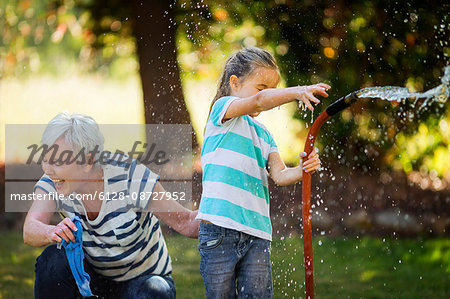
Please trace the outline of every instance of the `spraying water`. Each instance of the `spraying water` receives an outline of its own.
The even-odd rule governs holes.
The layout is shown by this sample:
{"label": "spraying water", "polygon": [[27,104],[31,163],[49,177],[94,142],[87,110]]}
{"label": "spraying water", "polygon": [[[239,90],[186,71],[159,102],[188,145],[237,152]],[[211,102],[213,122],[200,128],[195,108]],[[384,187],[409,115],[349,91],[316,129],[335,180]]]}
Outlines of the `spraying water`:
{"label": "spraying water", "polygon": [[[444,74],[441,80],[442,84],[434,88],[422,93],[411,92],[406,88],[393,86],[365,88],[349,94],[339,99],[326,108],[313,123],[306,139],[304,151],[308,154],[313,150],[315,140],[322,125],[331,117],[356,102],[358,98],[378,98],[390,101],[401,101],[407,99],[415,99],[414,106],[419,99],[425,99],[419,110],[431,103],[436,102],[445,103],[449,97],[450,89],[450,65],[444,68]],[[311,219],[311,175],[303,169],[302,186],[302,215],[303,235],[304,253],[305,275],[305,288],[306,298],[314,299],[314,280]],[[300,101],[300,108],[305,110],[305,106]]]}
{"label": "spraying water", "polygon": [[424,92],[409,92],[408,88],[394,86],[374,87],[364,88],[355,92],[356,98],[378,98],[390,101],[395,101],[399,102],[406,99],[410,99],[414,100],[415,105],[419,99],[425,99],[421,106],[419,107],[419,111],[430,104],[434,102],[438,102],[442,103],[446,102],[450,95],[450,66],[446,66],[444,69],[444,74],[441,79],[442,84],[437,86],[434,88]]}
{"label": "spraying water", "polygon": [[[444,74],[441,78],[441,84],[425,92],[410,92],[407,87],[389,86],[364,88],[352,93],[357,98],[377,98],[390,101],[395,101],[400,102],[407,99],[414,100],[414,106],[418,103],[419,99],[424,99],[424,101],[418,110],[419,112],[429,105],[435,102],[444,103],[447,101],[450,96],[450,66],[446,66],[444,69]],[[307,110],[306,104],[301,101],[298,102],[299,108],[303,111]],[[314,120],[313,115],[313,111],[311,111],[311,124]]]}
{"label": "spraying water", "polygon": [[[303,111],[307,111],[308,109],[305,103],[301,101],[299,101],[298,105],[299,109],[301,109]],[[311,125],[314,121],[314,111],[311,110]],[[308,125],[305,126],[308,127]],[[306,114],[305,115],[306,117]]]}

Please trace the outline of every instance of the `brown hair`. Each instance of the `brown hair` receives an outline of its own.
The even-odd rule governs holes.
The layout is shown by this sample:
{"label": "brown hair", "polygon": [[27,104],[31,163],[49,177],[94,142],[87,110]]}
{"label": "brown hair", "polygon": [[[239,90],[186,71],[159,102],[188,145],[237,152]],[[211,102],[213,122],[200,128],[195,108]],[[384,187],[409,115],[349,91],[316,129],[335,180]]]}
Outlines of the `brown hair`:
{"label": "brown hair", "polygon": [[271,68],[279,72],[279,70],[274,57],[267,51],[256,47],[248,47],[250,48],[245,48],[231,55],[227,60],[223,69],[217,92],[210,106],[210,112],[215,102],[222,97],[230,95],[231,91],[230,82],[230,78],[233,74],[242,80],[251,75],[256,68],[261,67]]}

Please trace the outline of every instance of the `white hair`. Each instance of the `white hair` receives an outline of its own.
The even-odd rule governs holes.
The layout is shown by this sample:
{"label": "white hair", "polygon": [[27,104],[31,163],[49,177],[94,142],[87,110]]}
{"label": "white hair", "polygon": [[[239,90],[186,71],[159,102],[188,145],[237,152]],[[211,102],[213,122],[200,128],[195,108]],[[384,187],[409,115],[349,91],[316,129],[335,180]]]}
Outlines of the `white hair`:
{"label": "white hair", "polygon": [[72,148],[76,156],[83,149],[85,154],[86,154],[92,151],[97,147],[96,154],[94,158],[96,162],[104,148],[104,138],[99,129],[99,126],[93,118],[89,116],[81,114],[70,114],[65,110],[54,117],[48,124],[42,136],[41,143],[50,146],[54,144],[56,140],[63,136],[65,137],[65,140]]}

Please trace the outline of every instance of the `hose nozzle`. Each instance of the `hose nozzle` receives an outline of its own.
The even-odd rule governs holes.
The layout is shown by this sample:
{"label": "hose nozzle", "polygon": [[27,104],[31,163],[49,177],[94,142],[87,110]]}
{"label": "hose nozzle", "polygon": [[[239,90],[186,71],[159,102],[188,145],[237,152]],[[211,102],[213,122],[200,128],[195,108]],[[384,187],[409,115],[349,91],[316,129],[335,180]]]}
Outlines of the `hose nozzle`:
{"label": "hose nozzle", "polygon": [[350,105],[356,102],[358,98],[358,92],[353,92],[349,94],[344,97],[344,102],[348,105]]}
{"label": "hose nozzle", "polygon": [[326,111],[329,116],[332,116],[343,110],[348,107],[352,104],[357,101],[358,97],[358,92],[353,92],[341,98],[340,98],[328,107],[327,107]]}

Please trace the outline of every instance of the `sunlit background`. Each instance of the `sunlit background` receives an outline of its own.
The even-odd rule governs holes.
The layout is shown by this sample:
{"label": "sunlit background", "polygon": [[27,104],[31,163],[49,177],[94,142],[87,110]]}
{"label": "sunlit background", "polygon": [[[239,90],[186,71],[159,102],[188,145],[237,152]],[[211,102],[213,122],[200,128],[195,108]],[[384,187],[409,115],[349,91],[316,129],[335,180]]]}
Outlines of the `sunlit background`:
{"label": "sunlit background", "polygon": [[[145,124],[143,102],[134,43],[132,36],[123,37],[114,33],[122,27],[121,21],[110,19],[101,20],[103,26],[111,29],[110,33],[99,37],[107,46],[94,54],[92,33],[88,26],[89,12],[78,14],[73,2],[67,0],[59,9],[47,11],[44,17],[40,12],[46,9],[45,1],[38,2],[22,1],[15,4],[6,5],[0,12],[5,19],[8,26],[4,27],[2,54],[3,77],[0,86],[1,112],[0,123],[1,129],[0,160],[5,161],[5,142],[4,130],[5,124],[44,124],[57,114],[63,110],[90,115],[99,123],[108,124]],[[247,22],[235,28],[232,24],[214,30],[227,30],[225,41],[231,45],[222,49],[220,44],[215,45],[207,62],[200,62],[201,53],[192,49],[191,43],[182,32],[178,32],[177,46],[179,61],[182,73],[183,92],[193,127],[197,133],[199,143],[203,138],[203,134],[210,103],[217,89],[219,75],[227,57],[240,46],[254,46],[261,43],[266,29],[251,22]],[[265,124],[274,135],[283,157],[289,162],[295,162],[305,137],[304,122],[292,118],[296,108],[296,104],[289,104],[277,109],[264,113],[257,119]],[[12,160],[7,162],[24,162],[28,157],[22,152],[11,156]],[[215,14],[218,18],[227,18],[226,11],[218,9]],[[273,53],[283,51],[278,48],[265,47]],[[278,87],[286,86],[283,81]],[[97,59],[102,61],[99,66]]]}
{"label": "sunlit background", "polygon": [[[437,15],[419,6],[400,10],[391,23],[381,27],[370,1],[353,5],[354,11],[351,15],[342,14],[339,6],[326,6],[313,12],[306,12],[310,4],[293,6],[282,1],[265,3],[255,2],[247,8],[241,3],[227,9],[219,3],[176,3],[173,23],[178,25],[176,33],[176,47],[182,82],[182,89],[193,126],[200,144],[210,102],[216,91],[219,76],[225,60],[232,52],[244,46],[260,46],[272,52],[278,59],[283,74],[280,86],[326,82],[333,86],[327,103],[357,88],[376,84],[406,86],[412,91],[423,91],[439,84],[443,66],[448,62],[448,14],[443,11]],[[5,157],[4,124],[43,124],[63,110],[91,115],[100,123],[140,124],[145,122],[135,43],[129,18],[112,10],[101,17],[91,12],[94,5],[89,1],[20,1],[2,4],[0,15],[4,21],[0,47],[1,59],[0,112],[1,138],[0,157]],[[345,138],[344,133],[353,137],[350,143],[371,147],[376,154],[366,154],[365,161],[377,160],[374,165],[407,172],[418,171],[430,176],[450,179],[450,113],[447,102],[444,108],[434,107],[426,115],[414,115],[410,117],[412,124],[402,124],[403,112],[389,104],[371,102],[364,109],[343,111],[334,136],[329,136],[330,128],[321,141],[329,143]],[[284,161],[295,164],[298,152],[302,149],[311,115],[303,112],[295,114],[296,106],[292,104],[262,114],[259,118],[274,134]],[[292,23],[312,33],[298,33],[298,42],[309,47],[303,49],[292,43],[297,41],[294,34],[281,39],[283,32],[272,32],[272,16],[279,18],[277,30],[282,31]],[[292,19],[294,14],[310,16],[320,16],[321,20],[312,21]],[[400,37],[395,26],[397,21],[404,25]],[[330,152],[339,155],[345,145],[340,144],[338,149]],[[308,61],[291,61],[297,57],[305,57]],[[419,69],[430,69],[432,72],[420,73]],[[426,45],[431,39],[436,45]],[[305,51],[301,55],[293,53],[295,51]],[[18,155],[15,162],[24,161]],[[401,69],[406,75],[396,74]],[[322,111],[325,104],[316,109]],[[291,9],[284,11],[283,5]]]}

